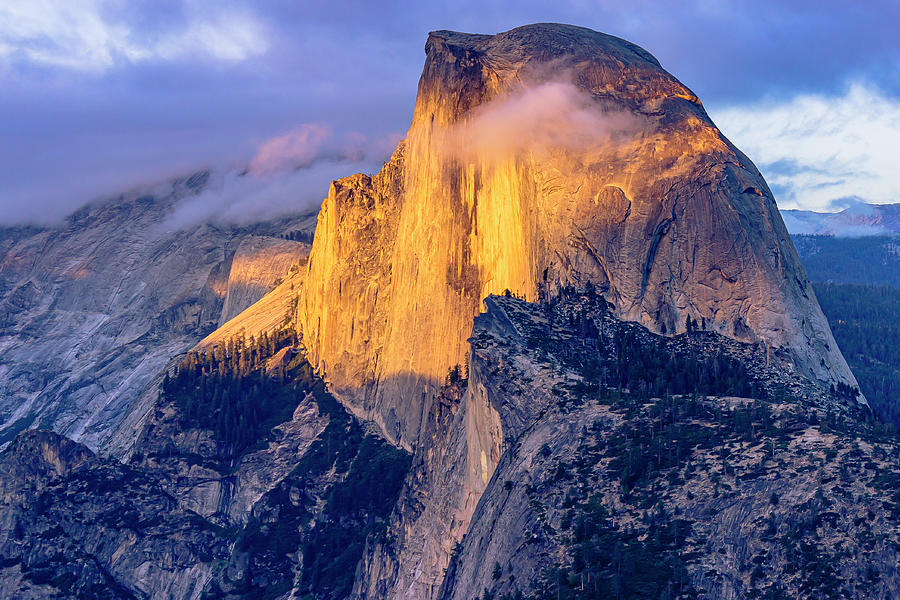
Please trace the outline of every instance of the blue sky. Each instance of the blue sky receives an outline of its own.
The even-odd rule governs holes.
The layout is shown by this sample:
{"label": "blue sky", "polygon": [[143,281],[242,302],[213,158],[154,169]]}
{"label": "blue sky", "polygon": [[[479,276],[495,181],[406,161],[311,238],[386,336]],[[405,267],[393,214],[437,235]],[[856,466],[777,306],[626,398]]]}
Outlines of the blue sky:
{"label": "blue sky", "polygon": [[[327,192],[328,180],[341,174],[375,169],[409,124],[427,31],[441,28],[494,34],[530,22],[555,21],[577,24],[629,39],[653,53],[664,66],[699,95],[713,119],[760,167],[784,208],[839,208],[853,197],[875,202],[900,201],[900,35],[900,3],[893,0],[869,3],[686,0],[679,2],[530,1],[494,2],[489,0],[442,2],[170,0],[147,2],[105,0],[0,0],[0,223],[52,222],[89,200],[208,166],[221,170],[219,193],[205,195],[206,213],[222,212],[221,202],[236,215],[253,206],[311,206]],[[266,185],[236,185],[232,170],[250,164],[268,177]],[[283,156],[307,168],[274,182],[272,172],[286,166],[264,158]]]}

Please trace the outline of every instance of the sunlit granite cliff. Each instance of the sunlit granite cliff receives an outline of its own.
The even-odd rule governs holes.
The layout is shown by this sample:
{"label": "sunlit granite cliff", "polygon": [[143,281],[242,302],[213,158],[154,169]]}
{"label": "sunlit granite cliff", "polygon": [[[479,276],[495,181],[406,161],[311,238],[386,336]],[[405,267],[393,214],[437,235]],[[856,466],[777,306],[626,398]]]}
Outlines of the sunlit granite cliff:
{"label": "sunlit granite cliff", "polygon": [[751,161],[729,142],[710,120],[697,97],[637,45],[580,27],[538,23],[491,36],[441,31],[430,33],[410,131],[381,172],[372,177],[354,175],[334,182],[321,209],[300,307],[301,328],[312,363],[322,371],[334,392],[361,417],[376,421],[390,438],[407,447],[415,445],[430,397],[453,365],[465,363],[473,317],[483,310],[483,297],[508,290],[532,302],[551,295],[562,286],[593,284],[612,305],[617,315],[667,335],[685,331],[688,318],[704,329],[764,346],[766,355],[824,383],[856,383],[832,337],[766,183]]}
{"label": "sunlit granite cliff", "polygon": [[[133,392],[116,396],[117,418],[100,419],[105,442],[43,417],[35,422],[89,443],[84,446],[53,432],[8,430],[9,445],[0,457],[0,567],[0,597],[385,600],[641,598],[732,600],[739,598],[894,598],[900,596],[900,438],[869,411],[832,336],[764,181],[751,163],[718,132],[695,97],[644,51],[628,42],[578,27],[538,23],[493,36],[438,32],[431,34],[410,133],[377,176],[356,175],[333,182],[319,215],[312,247],[282,238],[311,239],[303,215],[231,232],[204,226],[185,238],[163,238],[128,252],[135,257],[125,279],[99,261],[85,263],[100,275],[77,287],[61,284],[49,304],[94,310],[75,293],[104,282],[130,300],[107,320],[134,328],[134,314],[175,314],[125,346],[108,344],[80,356],[84,336],[46,339],[76,349],[70,370],[89,380],[101,350],[125,356],[113,373],[132,374],[144,344],[156,351]],[[5,347],[14,359],[30,346],[45,304],[28,268],[44,238],[22,243],[15,231],[0,272],[10,282],[0,317],[19,324]],[[125,215],[71,228],[92,243],[141,212],[134,206]],[[84,407],[95,395],[55,394],[32,405]],[[22,389],[32,369],[0,361]]]}

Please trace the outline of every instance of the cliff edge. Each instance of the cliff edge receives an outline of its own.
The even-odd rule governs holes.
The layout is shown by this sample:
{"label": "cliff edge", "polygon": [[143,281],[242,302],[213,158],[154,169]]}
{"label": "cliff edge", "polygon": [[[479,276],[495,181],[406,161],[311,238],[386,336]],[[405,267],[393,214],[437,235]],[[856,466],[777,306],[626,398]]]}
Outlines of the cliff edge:
{"label": "cliff edge", "polygon": [[360,416],[378,422],[389,437],[407,447],[415,445],[427,402],[453,365],[464,364],[473,317],[483,310],[482,298],[508,290],[532,302],[554,294],[562,287],[592,285],[612,304],[617,315],[667,335],[685,331],[689,319],[703,329],[764,346],[768,356],[824,384],[857,384],[834,340],[765,181],[751,162],[720,133],[693,92],[664,70],[648,52],[629,42],[584,28],[557,24],[534,24],[492,36],[439,31],[430,34],[412,123],[407,137],[377,176],[354,175],[334,182],[320,212],[299,311],[300,326],[311,358],[337,395]]}

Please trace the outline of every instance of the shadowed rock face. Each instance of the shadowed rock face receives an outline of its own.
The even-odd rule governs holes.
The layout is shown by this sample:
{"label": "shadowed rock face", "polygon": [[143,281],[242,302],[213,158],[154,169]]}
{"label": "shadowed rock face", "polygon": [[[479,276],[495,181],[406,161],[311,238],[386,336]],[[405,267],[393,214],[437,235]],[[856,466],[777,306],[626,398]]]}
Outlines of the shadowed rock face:
{"label": "shadowed rock face", "polygon": [[357,175],[334,182],[322,206],[298,316],[311,361],[324,371],[333,390],[357,413],[380,424],[388,436],[408,447],[414,446],[435,386],[454,364],[464,364],[472,318],[482,310],[482,297],[508,289],[531,302],[556,292],[560,286],[593,284],[614,306],[617,315],[662,333],[684,332],[688,316],[708,329],[739,340],[761,343],[809,377],[824,383],[856,383],[833,339],[766,184],[754,165],[717,130],[693,93],[665,71],[650,54],[629,42],[583,28],[539,23],[492,36],[439,31],[430,34],[409,136],[375,177]]}
{"label": "shadowed rock face", "polygon": [[203,584],[210,578],[214,560],[224,561],[228,556],[228,542],[194,513],[185,509],[150,476],[110,460],[101,459],[84,446],[49,431],[27,431],[18,436],[0,456],[0,467],[6,476],[0,480],[0,517],[4,525],[0,532],[0,597],[25,599],[75,597],[117,600],[140,598],[198,598]]}

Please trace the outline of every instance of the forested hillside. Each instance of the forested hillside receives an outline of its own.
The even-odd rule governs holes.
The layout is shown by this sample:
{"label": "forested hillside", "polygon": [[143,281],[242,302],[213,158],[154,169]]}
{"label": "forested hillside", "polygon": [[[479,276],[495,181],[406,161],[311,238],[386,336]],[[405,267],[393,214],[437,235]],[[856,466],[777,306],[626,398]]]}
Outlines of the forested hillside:
{"label": "forested hillside", "polygon": [[900,331],[900,236],[839,237],[828,235],[793,235],[792,239],[799,254],[838,344],[875,413],[887,423],[900,427],[900,346],[897,342]]}
{"label": "forested hillside", "polygon": [[862,390],[876,414],[886,422],[900,428],[900,321],[900,289],[884,286],[827,283],[815,283],[815,290],[821,306],[830,323],[835,338],[858,380]]}
{"label": "forested hillside", "polygon": [[823,235],[793,235],[792,239],[811,281],[876,285],[885,285],[900,287],[900,238],[893,236],[872,236],[852,238]]}

